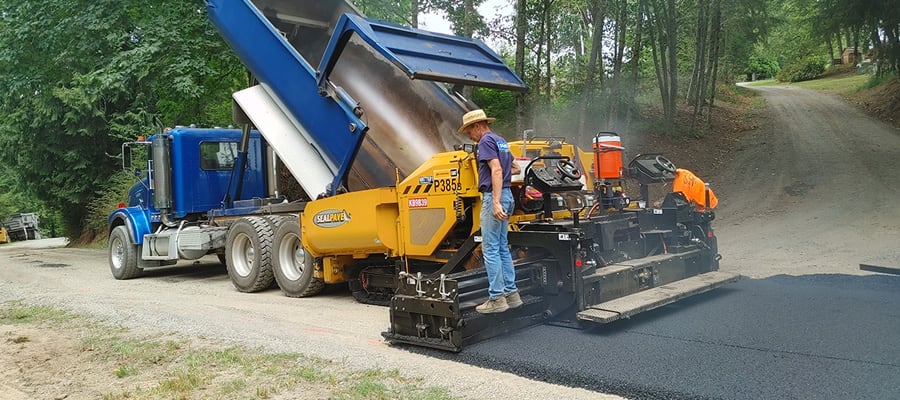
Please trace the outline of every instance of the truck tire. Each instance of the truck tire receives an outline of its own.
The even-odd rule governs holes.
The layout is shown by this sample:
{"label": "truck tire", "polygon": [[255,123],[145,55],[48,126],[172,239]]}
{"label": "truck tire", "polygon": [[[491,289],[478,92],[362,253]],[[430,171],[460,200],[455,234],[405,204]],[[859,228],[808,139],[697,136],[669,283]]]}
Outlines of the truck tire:
{"label": "truck tire", "polygon": [[123,280],[135,278],[141,275],[142,269],[138,267],[138,260],[139,246],[133,243],[125,225],[119,225],[112,229],[109,239],[109,263],[111,272],[115,279],[119,280]]}
{"label": "truck tire", "polygon": [[226,250],[225,254],[227,271],[235,288],[242,292],[257,292],[268,288],[273,282],[272,266],[271,262],[272,252],[272,236],[273,232],[271,222],[261,217],[247,217],[239,220],[230,227],[226,240]]}
{"label": "truck tire", "polygon": [[314,277],[314,258],[302,247],[300,226],[297,219],[290,219],[279,224],[274,236],[276,250],[273,264],[275,279],[283,294],[288,297],[308,297],[318,294],[325,286],[324,280]]}

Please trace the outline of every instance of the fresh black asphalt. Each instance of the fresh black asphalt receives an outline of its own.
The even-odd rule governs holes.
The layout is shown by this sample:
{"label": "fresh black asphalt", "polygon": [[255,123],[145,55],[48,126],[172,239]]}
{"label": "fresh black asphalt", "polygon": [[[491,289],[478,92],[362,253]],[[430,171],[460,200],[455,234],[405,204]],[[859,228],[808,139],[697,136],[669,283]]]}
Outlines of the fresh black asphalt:
{"label": "fresh black asphalt", "polygon": [[424,351],[433,356],[509,372],[534,379],[637,399],[900,399],[900,277],[885,275],[850,276],[846,275],[811,275],[807,276],[777,276],[760,280],[744,279],[732,285],[609,325],[583,330],[544,325],[531,328],[471,345],[458,354]]}

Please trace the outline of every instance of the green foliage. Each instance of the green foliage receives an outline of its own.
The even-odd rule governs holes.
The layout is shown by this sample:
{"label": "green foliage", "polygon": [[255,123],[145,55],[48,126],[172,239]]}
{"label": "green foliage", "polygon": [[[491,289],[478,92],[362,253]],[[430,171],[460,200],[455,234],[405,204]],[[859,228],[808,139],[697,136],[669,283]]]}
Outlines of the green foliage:
{"label": "green foliage", "polygon": [[775,60],[753,55],[750,58],[745,74],[756,74],[761,76],[770,77],[774,76],[780,69],[779,64]]}
{"label": "green foliage", "polygon": [[34,198],[27,196],[26,192],[19,189],[14,170],[6,163],[0,162],[0,220],[1,220],[16,212],[32,212],[37,203]]}
{"label": "green foliage", "polygon": [[483,37],[488,35],[489,31],[483,17],[479,14],[475,8],[485,1],[483,0],[430,0],[434,8],[442,10],[446,12],[447,18],[450,22],[453,30],[457,35],[468,37]]}
{"label": "green foliage", "polygon": [[30,0],[22,1],[0,0],[0,87],[5,87],[0,99],[0,163],[13,172],[15,192],[26,198],[37,199],[62,217],[68,236],[79,234],[87,213],[85,205],[119,168],[118,155],[120,143],[139,134],[157,130],[160,124],[212,124],[230,120],[230,93],[245,80],[243,69],[209,24],[200,3],[165,0],[142,1],[132,0]]}
{"label": "green foliage", "polygon": [[847,47],[859,46],[865,48],[875,48],[879,63],[879,67],[882,72],[893,71],[900,77],[900,8],[895,0],[822,0],[814,2],[814,10],[813,17],[817,23],[813,32],[819,38],[838,37],[842,34],[848,35],[848,42],[852,36],[855,43],[847,43]]}
{"label": "green foliage", "polygon": [[516,104],[514,94],[508,91],[485,88],[476,88],[473,93],[473,101],[477,104],[481,105],[488,115],[497,118],[497,121],[493,124],[497,131],[508,135],[517,133],[513,132],[515,125],[515,110]]}
{"label": "green foliage", "polygon": [[87,214],[85,218],[83,226],[85,230],[97,235],[106,231],[108,224],[108,217],[117,207],[119,203],[125,202],[128,198],[128,191],[135,184],[136,180],[134,176],[123,171],[111,175],[108,180],[95,190],[94,195],[86,204]]}
{"label": "green foliage", "polygon": [[758,44],[764,42],[779,20],[774,15],[776,5],[782,2],[779,0],[723,0],[723,19],[724,30],[727,34],[723,44],[723,56],[726,73],[739,74],[747,69],[747,65]]}
{"label": "green foliage", "polygon": [[363,15],[380,20],[392,22],[407,26],[411,25],[411,7],[410,0],[358,0],[352,2]]}
{"label": "green foliage", "polygon": [[825,70],[825,61],[819,58],[811,57],[786,66],[776,75],[776,79],[782,82],[800,82],[814,79],[821,75]]}
{"label": "green foliage", "polygon": [[784,66],[796,63],[809,57],[827,55],[826,42],[812,33],[817,21],[809,17],[815,13],[814,4],[806,0],[791,0],[780,2],[773,2],[770,7],[771,13],[770,28],[761,45],[752,50],[752,55],[776,61],[779,65]]}
{"label": "green foliage", "polygon": [[878,86],[884,84],[900,79],[897,76],[884,74],[875,74],[866,82],[863,88],[870,89]]}

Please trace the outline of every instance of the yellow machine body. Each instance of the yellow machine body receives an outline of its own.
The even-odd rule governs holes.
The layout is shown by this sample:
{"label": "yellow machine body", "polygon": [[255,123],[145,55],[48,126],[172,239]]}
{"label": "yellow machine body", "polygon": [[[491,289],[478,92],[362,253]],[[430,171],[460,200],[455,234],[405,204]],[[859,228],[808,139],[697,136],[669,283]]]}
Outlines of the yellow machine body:
{"label": "yellow machine body", "polygon": [[383,259],[401,257],[427,261],[446,262],[447,256],[448,237],[459,236],[463,240],[478,229],[481,196],[477,189],[477,162],[473,153],[462,151],[437,153],[394,187],[381,188],[340,194],[308,203],[300,218],[303,245],[312,256],[322,258],[321,270],[316,273],[328,283],[337,283],[347,279],[345,269],[356,262],[377,255]]}
{"label": "yellow machine body", "polygon": [[[322,259],[315,272],[316,277],[324,279],[326,283],[340,283],[349,279],[349,268],[364,261],[374,259],[383,260],[397,258],[443,263],[457,250],[455,246],[478,230],[480,225],[481,195],[478,191],[477,161],[474,152],[460,150],[435,154],[395,186],[350,192],[309,202],[300,216],[302,245],[312,256]],[[518,141],[509,143],[514,156],[521,159],[556,153],[568,157],[585,172],[591,171],[590,156],[574,145],[553,139],[535,139],[524,142]],[[534,219],[535,215],[514,215],[511,220],[518,222]],[[555,218],[569,216],[570,212],[563,210],[554,212]]]}
{"label": "yellow machine body", "polygon": [[0,227],[0,243],[7,243],[9,242],[9,238],[8,233],[5,227],[1,226]]}

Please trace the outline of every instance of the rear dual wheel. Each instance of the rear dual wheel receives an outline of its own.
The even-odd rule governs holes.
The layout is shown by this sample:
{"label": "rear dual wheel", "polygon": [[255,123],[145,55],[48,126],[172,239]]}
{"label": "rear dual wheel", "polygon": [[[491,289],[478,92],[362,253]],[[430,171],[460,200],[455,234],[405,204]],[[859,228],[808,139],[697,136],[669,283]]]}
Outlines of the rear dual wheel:
{"label": "rear dual wheel", "polygon": [[296,218],[276,216],[242,218],[232,225],[226,239],[225,263],[233,284],[241,292],[256,292],[267,289],[275,281],[287,297],[308,297],[319,293],[324,287],[324,280],[313,276],[315,259],[302,247],[300,227]]}
{"label": "rear dual wheel", "polygon": [[281,221],[274,235],[274,243],[276,243],[276,254],[274,258],[274,272],[275,280],[285,296],[292,297],[308,297],[319,293],[325,286],[324,280],[314,277],[314,258],[303,248],[299,223],[295,218]]}
{"label": "rear dual wheel", "polygon": [[229,275],[235,288],[242,292],[256,292],[266,289],[272,285],[273,278],[271,258],[272,254],[273,224],[264,217],[246,217],[239,220],[230,227],[226,239],[225,263]]}

